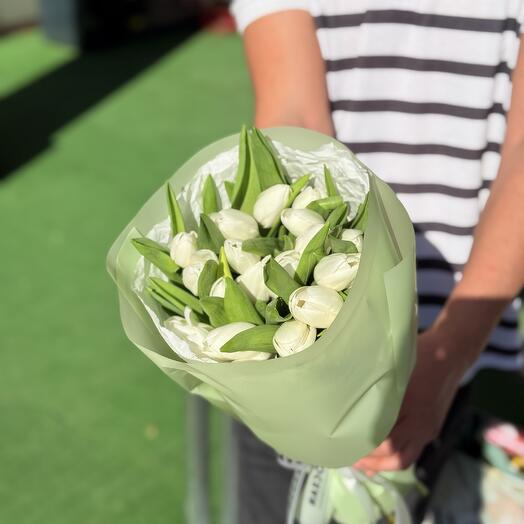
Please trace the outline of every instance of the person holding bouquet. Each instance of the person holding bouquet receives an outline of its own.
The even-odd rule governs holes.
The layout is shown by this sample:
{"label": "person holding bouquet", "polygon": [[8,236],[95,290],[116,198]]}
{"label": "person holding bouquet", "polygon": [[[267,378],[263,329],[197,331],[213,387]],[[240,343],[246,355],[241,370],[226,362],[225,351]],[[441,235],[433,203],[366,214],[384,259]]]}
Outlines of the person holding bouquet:
{"label": "person holding bouquet", "polygon": [[[360,0],[344,2],[337,0],[234,0],[231,8],[243,37],[256,100],[255,126],[262,128],[287,125],[310,128],[338,138],[394,189],[413,220],[417,242],[419,313],[418,359],[398,420],[389,437],[375,451],[354,465],[368,473],[403,469],[416,462],[421,480],[431,487],[445,454],[448,431],[442,430],[454,421],[448,412],[459,409],[465,386],[477,370],[486,366],[515,372],[523,367],[522,343],[516,323],[521,302],[516,298],[524,283],[524,85],[524,0],[452,2],[448,0]],[[254,438],[245,428],[239,427],[241,524],[283,523],[290,473],[278,466],[272,451]]]}

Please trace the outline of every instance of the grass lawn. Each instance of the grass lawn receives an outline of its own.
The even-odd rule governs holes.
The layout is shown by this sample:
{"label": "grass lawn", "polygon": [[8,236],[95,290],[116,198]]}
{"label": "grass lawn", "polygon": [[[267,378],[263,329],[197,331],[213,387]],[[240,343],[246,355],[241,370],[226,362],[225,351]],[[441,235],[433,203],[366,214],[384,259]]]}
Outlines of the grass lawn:
{"label": "grass lawn", "polygon": [[0,263],[1,294],[0,309],[0,522],[8,524],[182,523],[185,494],[184,475],[185,462],[184,394],[127,341],[120,326],[114,285],[105,270],[105,255],[111,243],[144,201],[187,158],[209,142],[235,132],[251,117],[251,95],[239,38],[198,33],[182,39],[174,35],[162,35],[91,56],[79,57],[72,50],[45,41],[38,31],[28,31],[0,39],[0,164],[10,172],[0,183],[0,222],[4,229]]}
{"label": "grass lawn", "polygon": [[[105,270],[105,257],[109,246],[146,198],[186,159],[209,142],[235,132],[252,117],[252,97],[238,36],[190,35],[162,35],[93,55],[77,56],[73,50],[46,42],[38,31],[27,31],[0,39],[0,169],[8,174],[0,181],[0,222],[3,228],[0,268],[0,524],[153,524],[182,523],[185,497],[185,395],[126,340],[120,325],[114,286]],[[524,423],[524,413],[516,399],[522,398],[522,379],[485,372],[474,391],[477,404]]]}

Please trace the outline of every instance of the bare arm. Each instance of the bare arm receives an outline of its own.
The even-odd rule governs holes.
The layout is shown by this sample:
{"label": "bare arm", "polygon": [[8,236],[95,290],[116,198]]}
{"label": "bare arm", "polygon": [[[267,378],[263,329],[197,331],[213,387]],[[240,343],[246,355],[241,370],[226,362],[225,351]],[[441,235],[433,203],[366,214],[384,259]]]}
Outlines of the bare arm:
{"label": "bare arm", "polygon": [[418,338],[418,360],[404,399],[398,420],[390,435],[374,452],[357,462],[356,466],[370,472],[401,469],[414,462],[426,444],[438,434],[464,373],[478,357],[505,307],[524,285],[524,40],[523,36],[519,60],[513,75],[513,92],[506,136],[498,175],[492,186],[491,193],[475,231],[473,247],[461,281],[452,292],[436,322]]}
{"label": "bare arm", "polygon": [[461,281],[451,295],[437,324],[446,336],[455,340],[467,351],[465,365],[469,365],[475,360],[504,309],[513,297],[519,293],[524,284],[524,37],[522,37],[520,54],[513,78],[513,92],[506,134],[498,176],[492,185],[490,195],[475,231],[473,247]]}
{"label": "bare arm", "polygon": [[333,136],[333,130],[325,80],[325,69],[316,35],[313,18],[306,11],[290,10],[269,15],[261,18],[247,27],[244,36],[245,51],[254,88],[256,104],[255,115],[255,124],[259,127],[267,127],[283,125],[294,125],[313,129]]}

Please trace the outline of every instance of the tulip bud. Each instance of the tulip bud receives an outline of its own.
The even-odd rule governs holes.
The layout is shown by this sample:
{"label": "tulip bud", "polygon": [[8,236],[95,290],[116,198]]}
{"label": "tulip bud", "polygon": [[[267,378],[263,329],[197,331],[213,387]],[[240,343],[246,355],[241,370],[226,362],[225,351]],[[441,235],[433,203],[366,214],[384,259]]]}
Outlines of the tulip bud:
{"label": "tulip bud", "polygon": [[212,260],[218,263],[218,258],[214,252],[208,249],[200,249],[195,252],[191,258],[190,263],[193,264],[199,262],[204,263],[209,260]]}
{"label": "tulip bud", "polygon": [[289,208],[283,210],[281,214],[281,220],[283,224],[291,233],[297,237],[315,225],[324,225],[324,220],[321,215],[309,209],[297,209]]}
{"label": "tulip bud", "polygon": [[358,270],[360,259],[360,254],[354,254],[334,253],[323,258],[319,261],[314,270],[314,278],[317,285],[330,288],[336,291],[341,291],[347,288],[353,282]]}
{"label": "tulip bud", "polygon": [[260,256],[242,250],[242,242],[235,240],[225,240],[224,245],[224,249],[227,260],[233,270],[241,274],[254,265],[260,260]]}
{"label": "tulip bud", "polygon": [[212,286],[210,290],[210,296],[215,297],[224,298],[225,294],[225,277],[221,277],[215,281]]}
{"label": "tulip bud", "polygon": [[289,298],[289,306],[292,316],[297,320],[316,328],[327,328],[332,324],[343,305],[343,301],[339,294],[332,289],[316,285],[301,287],[294,291]]}
{"label": "tulip bud", "polygon": [[265,228],[269,228],[276,222],[284,208],[286,208],[291,192],[291,188],[286,184],[276,184],[261,192],[257,198],[253,210],[253,215],[260,225]]}
{"label": "tulip bud", "polygon": [[323,196],[320,190],[311,186],[307,186],[299,193],[295,199],[292,204],[292,209],[303,209],[307,207],[310,203],[316,200],[323,198]]}
{"label": "tulip bud", "polygon": [[236,209],[224,209],[216,213],[211,214],[210,217],[215,223],[225,239],[238,240],[246,240],[258,237],[259,233],[258,225],[255,219],[246,213]]}
{"label": "tulip bud", "polygon": [[351,241],[355,246],[360,253],[362,249],[363,239],[363,231],[356,229],[344,229],[341,234],[341,239],[345,241]]}
{"label": "tulip bud", "polygon": [[262,360],[268,359],[271,355],[270,353],[251,351],[225,352],[220,351],[221,347],[223,346],[237,334],[255,326],[247,322],[234,322],[216,328],[209,332],[204,343],[204,353],[209,357],[215,360],[220,361]]}
{"label": "tulip bud", "polygon": [[299,352],[313,344],[316,339],[316,328],[308,325],[296,320],[292,320],[283,323],[276,331],[273,338],[273,345],[280,357],[285,357]]}
{"label": "tulip bud", "polygon": [[268,255],[259,262],[249,268],[241,275],[237,279],[237,281],[247,293],[253,301],[260,300],[266,302],[271,298],[276,296],[265,286],[264,275],[264,266],[271,257]]}
{"label": "tulip bud", "polygon": [[301,254],[305,249],[309,243],[318,232],[322,229],[323,225],[319,225],[312,226],[302,234],[297,237],[295,244],[295,251]]}
{"label": "tulip bud", "polygon": [[184,313],[185,317],[175,316],[170,317],[164,322],[164,326],[187,342],[191,350],[197,355],[201,356],[204,348],[204,343],[210,330],[213,329],[209,325],[200,322],[196,322],[191,319],[191,309],[186,307]]}
{"label": "tulip bud", "polygon": [[170,255],[174,262],[183,269],[191,263],[191,258],[197,250],[197,233],[193,231],[189,232],[181,232],[176,234],[173,239],[171,244]]}
{"label": "tulip bud", "polygon": [[289,251],[284,251],[275,257],[275,261],[281,265],[291,277],[294,277],[295,272],[301,257],[301,253],[295,250],[287,250]]}
{"label": "tulip bud", "polygon": [[182,278],[184,286],[190,291],[193,295],[198,296],[198,283],[200,275],[204,267],[205,262],[197,262],[184,268],[182,272]]}

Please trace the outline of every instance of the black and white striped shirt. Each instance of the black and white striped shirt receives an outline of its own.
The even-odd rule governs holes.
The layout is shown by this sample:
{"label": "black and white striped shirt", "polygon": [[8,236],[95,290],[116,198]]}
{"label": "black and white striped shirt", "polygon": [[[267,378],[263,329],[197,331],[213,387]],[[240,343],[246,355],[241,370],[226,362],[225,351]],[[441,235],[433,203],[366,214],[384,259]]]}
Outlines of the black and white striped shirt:
{"label": "black and white striped shirt", "polygon": [[[290,9],[305,9],[315,16],[317,35],[327,71],[327,84],[337,138],[346,144],[373,170],[393,188],[405,206],[415,226],[417,246],[420,328],[424,329],[432,323],[461,274],[470,252],[474,230],[492,181],[497,175],[511,94],[511,73],[516,64],[524,18],[524,0],[234,0],[232,10],[241,31],[254,20],[269,13]],[[521,368],[524,362],[517,321],[520,302],[517,298],[507,309],[475,367]]]}

